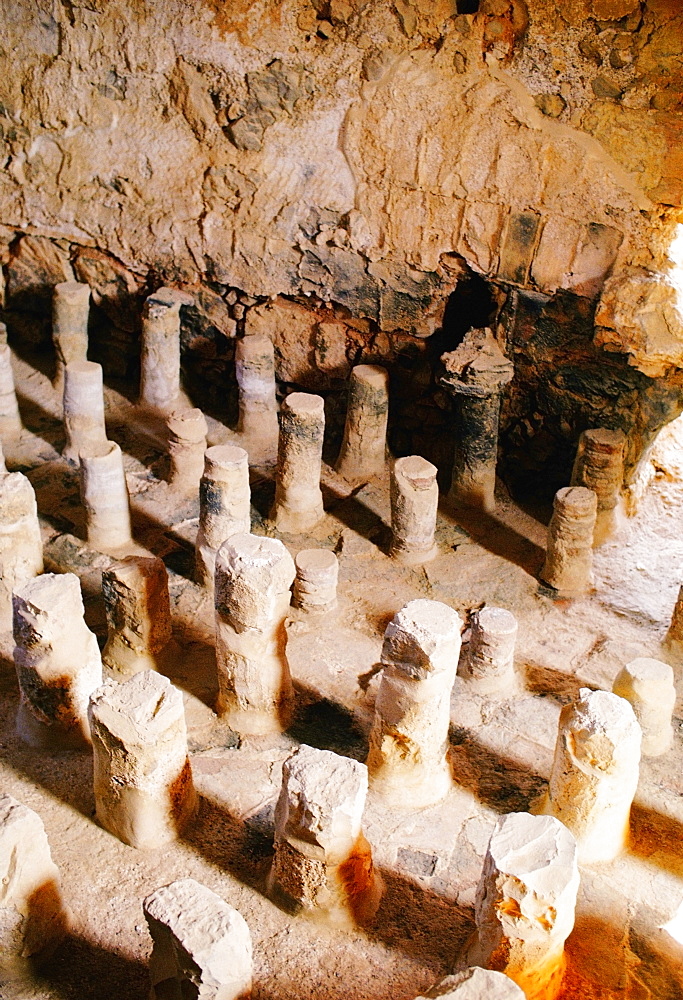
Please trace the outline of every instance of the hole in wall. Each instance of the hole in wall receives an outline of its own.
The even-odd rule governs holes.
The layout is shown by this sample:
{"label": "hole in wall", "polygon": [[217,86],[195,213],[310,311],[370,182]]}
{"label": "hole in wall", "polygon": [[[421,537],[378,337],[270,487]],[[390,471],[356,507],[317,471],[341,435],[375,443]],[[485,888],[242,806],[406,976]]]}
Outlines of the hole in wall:
{"label": "hole in wall", "polygon": [[457,0],[456,5],[457,14],[472,14],[478,12],[480,0]]}
{"label": "hole in wall", "polygon": [[492,324],[498,310],[498,306],[492,287],[485,279],[475,272],[469,272],[459,281],[456,289],[450,295],[446,306],[441,330],[438,335],[438,347],[440,352],[454,350],[463,340],[467,332],[472,328],[481,328]]}

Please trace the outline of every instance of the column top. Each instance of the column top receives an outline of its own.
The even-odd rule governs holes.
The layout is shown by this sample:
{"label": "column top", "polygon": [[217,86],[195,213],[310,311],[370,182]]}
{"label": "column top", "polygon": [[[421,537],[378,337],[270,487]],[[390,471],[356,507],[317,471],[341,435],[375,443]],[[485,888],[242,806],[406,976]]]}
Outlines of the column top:
{"label": "column top", "polygon": [[462,342],[454,351],[445,353],[441,357],[442,371],[438,380],[441,385],[453,394],[468,395],[482,398],[499,393],[506,384],[511,381],[514,375],[514,365],[505,355],[500,348],[491,329],[487,328],[469,330]]}

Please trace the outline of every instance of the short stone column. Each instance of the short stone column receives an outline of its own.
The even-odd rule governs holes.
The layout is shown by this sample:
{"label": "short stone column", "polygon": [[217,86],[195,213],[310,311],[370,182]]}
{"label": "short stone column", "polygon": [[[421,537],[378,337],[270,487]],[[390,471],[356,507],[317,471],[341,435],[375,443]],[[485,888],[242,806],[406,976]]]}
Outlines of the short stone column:
{"label": "short stone column", "polygon": [[216,653],[219,687],[217,711],[226,717],[231,728],[240,733],[255,734],[278,732],[286,728],[290,717],[293,694],[290,671],[286,656],[285,619],[289,609],[291,595],[290,591],[295,575],[294,562],[282,542],[276,539],[237,533],[222,544],[216,559],[215,594],[216,622]]}
{"label": "short stone column", "polygon": [[292,603],[294,607],[312,614],[324,614],[334,609],[337,604],[337,589],[339,565],[336,555],[328,549],[303,549],[295,557],[296,577],[294,585]]}
{"label": "short stone column", "polygon": [[471,967],[449,976],[414,1000],[525,1000],[525,995],[512,979],[502,973],[477,967]]}
{"label": "short stone column", "polygon": [[495,510],[495,492],[499,421],[502,389],[513,379],[514,366],[501,350],[490,328],[470,329],[456,350],[441,356],[442,370],[439,383],[456,398],[455,449],[451,487],[449,496],[454,503],[489,511]]}
{"label": "short stone column", "polygon": [[173,997],[196,997],[202,1000],[245,1000],[251,995],[252,977],[252,943],[248,926],[241,914],[210,889],[191,878],[184,878],[158,889],[144,899],[143,910],[153,942],[149,966],[152,989],[151,1000],[168,1000]]}
{"label": "short stone column", "polygon": [[481,694],[505,693],[511,690],[515,684],[514,656],[518,627],[517,621],[512,613],[502,608],[486,606],[471,614],[471,636],[467,655],[464,659],[461,676],[467,680],[469,689]]}
{"label": "short stone column", "polygon": [[52,305],[52,334],[56,358],[55,376],[53,382],[55,389],[62,393],[66,365],[73,362],[86,360],[88,348],[88,328],[90,293],[89,284],[67,281],[55,285],[53,290]]}
{"label": "short stone column", "polygon": [[540,576],[541,580],[562,594],[569,596],[584,594],[589,591],[592,584],[593,548],[593,534],[596,521],[597,499],[593,491],[583,487],[566,487],[558,491],[555,496],[551,520],[548,528],[546,556]]}
{"label": "short stone column", "polygon": [[167,418],[167,434],[169,462],[168,482],[172,488],[188,495],[196,495],[204,468],[207,446],[206,441],[208,430],[206,419],[201,410],[197,408],[176,409]]}
{"label": "short stone column", "polygon": [[96,454],[107,446],[103,390],[103,378],[101,365],[88,361],[75,361],[66,365],[64,371],[63,415],[66,443],[62,453],[67,460],[78,464],[80,454]]}
{"label": "short stone column", "polygon": [[615,526],[616,514],[624,477],[624,454],[627,441],[626,436],[622,431],[603,428],[592,428],[581,433],[570,485],[585,487],[595,492],[597,499],[597,516],[594,534],[594,544],[599,544],[608,538]]}
{"label": "short stone column", "polygon": [[613,693],[625,699],[630,703],[642,731],[641,755],[652,757],[660,756],[669,749],[673,741],[672,716],[676,699],[673,669],[667,664],[654,658],[640,657],[628,663],[616,677],[613,686]]}
{"label": "short stone column", "polygon": [[439,496],[436,467],[420,456],[409,456],[396,460],[391,475],[390,492],[392,538],[390,553],[393,558],[406,565],[421,564],[434,558],[439,552],[434,540]]}
{"label": "short stone column", "polygon": [[475,904],[476,933],[467,954],[467,962],[503,972],[520,986],[527,1000],[554,1000],[560,991],[566,963],[563,946],[573,928],[579,880],[576,843],[570,831],[553,817],[512,813],[501,817],[496,823],[487,849]]}
{"label": "short stone column", "polygon": [[0,920],[0,970],[11,975],[21,975],[30,972],[30,967],[49,957],[66,932],[68,917],[61,898],[59,870],[52,860],[48,841],[42,820],[36,813],[6,793],[0,795]]}
{"label": "short stone column", "polygon": [[168,577],[164,562],[158,557],[131,556],[112,565],[102,573],[102,587],[108,630],[108,638],[102,654],[103,663],[120,679],[148,669],[155,670],[164,667],[177,649],[172,639]]}
{"label": "short stone column", "polygon": [[371,849],[361,830],[362,819],[368,785],[367,769],[364,764],[331,752],[302,745],[283,765],[281,790],[275,813],[275,852],[269,883],[271,892],[287,906],[304,913],[325,919],[334,925],[349,926],[365,923],[372,919],[379,905],[383,886],[373,867]]}
{"label": "short stone column", "polygon": [[80,456],[80,478],[81,498],[86,514],[86,528],[88,545],[99,551],[115,553],[132,544],[132,535],[129,499],[121,450],[117,443],[108,440],[100,449],[90,454]]}
{"label": "short stone column", "polygon": [[252,465],[274,465],[277,459],[279,427],[273,342],[266,335],[256,334],[246,336],[236,341],[235,350],[236,377],[239,393],[239,412],[237,430],[242,437]]}
{"label": "short stone column", "polygon": [[462,621],[453,609],[437,601],[419,599],[410,602],[396,614],[386,629],[381,657],[384,667],[377,696],[367,762],[373,791],[399,807],[420,808],[441,801],[452,787],[452,776],[446,755],[450,717],[450,697],[457,669]]}
{"label": "short stone column", "polygon": [[372,365],[358,365],[353,368],[350,376],[347,411],[342,445],[335,468],[337,472],[349,482],[356,483],[381,475],[384,471],[386,455],[386,437],[389,405],[388,394],[389,375],[384,367]]}
{"label": "short stone column", "polygon": [[149,410],[167,414],[177,407],[180,394],[180,309],[184,297],[173,289],[162,287],[145,299],[142,318],[140,390],[139,405]]}
{"label": "short stone column", "polygon": [[17,472],[0,475],[0,631],[12,630],[12,591],[43,571],[43,549],[35,495],[32,485],[24,474]]}
{"label": "short stone column", "polygon": [[90,695],[102,682],[102,663],[96,636],[88,628],[84,619],[84,608],[79,579],[73,573],[40,575],[17,588],[14,594],[14,660],[20,691],[20,702],[17,717],[17,732],[25,742],[40,749],[51,750],[79,749],[87,745],[90,739],[87,711]]}
{"label": "short stone column", "polygon": [[558,733],[548,791],[535,811],[555,816],[575,835],[579,852],[579,861],[584,864],[613,860],[628,843],[630,809],[638,784],[641,743],[641,731],[630,703],[612,693],[581,688],[577,702],[564,707],[560,713]]}
{"label": "short stone column", "polygon": [[91,699],[89,712],[94,754],[94,789],[97,818],[101,825],[124,843],[140,849],[153,849],[175,840],[193,816],[198,804],[188,757],[186,727],[182,693],[165,677],[152,671],[144,671],[121,683],[110,679],[96,690]]}
{"label": "short stone column", "polygon": [[14,377],[12,367],[12,352],[7,344],[0,344],[0,440],[6,445],[18,439],[22,431],[22,423],[19,411],[15,389]]}
{"label": "short stone column", "polygon": [[325,420],[324,415],[324,401],[320,396],[299,392],[289,393],[281,407],[275,501],[271,517],[280,532],[295,534],[305,533],[314,528],[324,515],[320,484],[323,440]]}
{"label": "short stone column", "polygon": [[212,590],[214,581],[216,551],[232,535],[250,532],[251,519],[248,453],[242,448],[231,445],[218,445],[205,450],[204,472],[200,482],[200,504],[199,527],[196,542],[196,581]]}

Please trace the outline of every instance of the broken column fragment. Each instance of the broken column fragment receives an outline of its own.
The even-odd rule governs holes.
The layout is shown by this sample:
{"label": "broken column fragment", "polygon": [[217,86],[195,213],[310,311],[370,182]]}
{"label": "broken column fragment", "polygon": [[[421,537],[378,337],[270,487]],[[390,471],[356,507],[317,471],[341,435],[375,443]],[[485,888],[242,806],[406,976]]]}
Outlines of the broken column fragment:
{"label": "broken column fragment", "polygon": [[0,475],[0,631],[9,631],[13,627],[12,594],[15,589],[43,571],[43,549],[34,490],[28,478],[20,472]]}
{"label": "broken column fragment", "polygon": [[553,513],[548,527],[546,557],[540,576],[541,580],[562,594],[569,596],[583,594],[589,591],[592,583],[593,550],[593,534],[596,520],[597,498],[594,492],[584,487],[565,487],[557,492],[554,499]]}
{"label": "broken column fragment", "polygon": [[210,889],[191,878],[184,878],[156,890],[143,900],[143,909],[153,943],[149,966],[152,989],[152,1000],[167,1000],[171,997],[193,996],[205,1000],[245,1000],[251,995],[252,975],[252,943],[248,926],[241,914]]}
{"label": "broken column fragment", "polygon": [[173,289],[162,287],[145,299],[142,320],[140,389],[139,404],[146,409],[160,413],[167,414],[177,407],[180,396],[180,308],[187,297]]}
{"label": "broken column fragment", "polygon": [[388,417],[388,373],[385,368],[373,365],[357,365],[352,369],[349,382],[348,402],[342,446],[335,468],[337,472],[349,482],[356,483],[381,475],[385,469],[387,423]]}
{"label": "broken column fragment", "polygon": [[231,445],[217,445],[206,450],[204,458],[204,472],[200,482],[200,505],[199,528],[196,541],[196,580],[209,589],[213,589],[216,553],[223,542],[234,534],[249,533],[251,524],[248,454],[243,448]]}
{"label": "broken column fragment", "polygon": [[450,719],[450,697],[457,669],[462,621],[453,609],[437,601],[419,599],[410,602],[397,613],[386,629],[381,657],[384,667],[377,696],[367,762],[373,791],[399,806],[417,808],[433,804],[444,798],[452,786],[451,770],[446,757]]}
{"label": "broken column fragment", "polygon": [[275,500],[271,517],[279,531],[294,534],[308,532],[321,520],[324,514],[320,483],[323,439],[325,422],[324,413],[324,401],[320,396],[299,392],[289,393],[283,403],[281,410]]}
{"label": "broken column fragment", "polygon": [[171,487],[187,495],[196,495],[204,469],[207,433],[208,429],[206,419],[201,410],[197,408],[176,409],[167,418],[167,435],[169,462],[168,480]]}
{"label": "broken column fragment", "polygon": [[351,926],[369,921],[378,909],[383,886],[373,867],[371,849],[361,830],[362,817],[368,786],[367,770],[364,764],[328,751],[316,749],[302,744],[283,765],[281,790],[275,812],[275,854],[270,875],[270,888],[286,903],[306,913],[324,918],[337,925]]}
{"label": "broken column fragment", "polygon": [[299,552],[295,558],[296,576],[293,592],[292,605],[302,610],[315,614],[323,614],[335,608],[337,603],[337,587],[339,566],[337,557],[332,551],[325,549],[306,549]]}
{"label": "broken column fragment", "polygon": [[579,880],[576,844],[572,835],[562,823],[550,816],[533,816],[527,813],[510,813],[498,819],[490,839],[477,892],[475,908],[476,933],[467,951],[467,962],[503,972],[519,985],[527,1000],[552,1000],[559,994],[566,963],[563,946],[573,928]]}
{"label": "broken column fragment", "polygon": [[243,337],[235,343],[235,364],[239,395],[239,412],[237,430],[242,437],[242,442],[249,454],[249,460],[251,465],[274,465],[277,459],[279,429],[275,374],[274,347],[269,337],[260,333]]}
{"label": "broken column fragment", "polygon": [[505,974],[479,967],[471,967],[449,976],[423,994],[414,1000],[525,1000],[525,995],[517,984]]}
{"label": "broken column fragment", "polygon": [[224,543],[217,554],[215,584],[216,630],[216,653],[219,685],[218,712],[226,716],[229,725],[237,732],[258,734],[282,731],[289,722],[293,692],[286,652],[285,618],[288,612],[291,596],[290,589],[295,576],[294,562],[282,542],[276,539],[237,533]]}
{"label": "broken column fragment", "polygon": [[603,428],[594,428],[585,431],[581,434],[570,485],[585,487],[595,492],[597,499],[597,516],[594,534],[594,544],[599,544],[608,538],[616,525],[616,511],[619,503],[624,474],[624,453],[627,439],[622,431]]}
{"label": "broken column fragment", "polygon": [[130,505],[121,450],[117,443],[107,440],[103,445],[90,453],[80,455],[80,476],[81,498],[86,514],[87,543],[99,552],[116,553],[132,544]]}
{"label": "broken column fragment", "polygon": [[456,398],[455,453],[451,486],[449,496],[455,503],[491,511],[495,510],[495,491],[501,394],[503,389],[513,378],[514,366],[501,350],[490,328],[470,329],[456,350],[442,355],[441,361],[443,368],[438,382]]}
{"label": "broken column fragment", "polygon": [[176,839],[196,812],[197,802],[187,750],[187,735],[182,693],[165,677],[152,671],[143,671],[123,683],[108,679],[91,697],[89,712],[94,756],[94,788],[97,818],[101,825],[124,843],[140,849],[157,848]]}
{"label": "broken column fragment", "polygon": [[73,573],[40,575],[18,587],[14,594],[14,660],[20,691],[20,701],[17,717],[17,732],[29,745],[48,750],[80,749],[90,742],[87,708],[90,695],[102,682],[102,663],[96,636],[88,628],[84,619],[84,608],[79,579]]}
{"label": "broken column fragment", "polygon": [[581,688],[577,701],[564,707],[560,714],[557,740],[548,790],[535,811],[555,816],[574,834],[577,842],[580,862],[584,864],[613,860],[628,843],[630,810],[638,783],[641,746],[641,731],[630,703],[612,693]]}
{"label": "broken column fragment", "polygon": [[672,715],[676,699],[673,670],[668,664],[652,658],[638,657],[627,664],[616,677],[613,686],[613,693],[625,699],[630,703],[642,731],[642,755],[651,757],[660,756],[668,750],[673,741]]}
{"label": "broken column fragment", "polygon": [[68,363],[87,361],[88,341],[88,328],[90,289],[88,284],[70,281],[54,285],[52,301],[52,334],[56,357],[56,365],[53,385],[60,394],[63,389],[65,368]]}
{"label": "broken column fragment", "polygon": [[174,650],[172,639],[168,577],[165,565],[160,558],[131,556],[112,565],[102,573],[102,587],[108,631],[108,638],[102,654],[103,663],[120,679],[148,669],[157,670],[166,665]]}
{"label": "broken column fragment", "polygon": [[472,613],[471,622],[471,635],[468,653],[464,660],[462,675],[468,682],[468,688],[481,694],[489,694],[508,691],[515,685],[514,656],[518,626],[514,615],[502,608],[486,606]]}
{"label": "broken column fragment", "polygon": [[14,441],[22,434],[22,424],[17,401],[12,365],[12,352],[7,344],[0,344],[0,441],[7,445]]}
{"label": "broken column fragment", "polygon": [[391,474],[390,491],[392,538],[390,553],[393,559],[408,565],[420,564],[430,560],[439,553],[434,540],[439,495],[436,477],[437,468],[420,456],[409,456],[396,460]]}
{"label": "broken column fragment", "polygon": [[96,453],[106,447],[107,439],[105,424],[102,369],[100,365],[89,361],[76,361],[68,363],[64,370],[63,416],[66,441],[62,454],[69,461],[78,463],[80,454],[89,454]]}

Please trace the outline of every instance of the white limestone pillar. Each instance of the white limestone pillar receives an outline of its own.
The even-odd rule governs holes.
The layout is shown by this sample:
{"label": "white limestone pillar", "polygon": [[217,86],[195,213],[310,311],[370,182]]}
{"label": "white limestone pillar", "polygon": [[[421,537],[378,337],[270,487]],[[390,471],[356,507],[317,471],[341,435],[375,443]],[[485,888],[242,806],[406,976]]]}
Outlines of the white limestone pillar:
{"label": "white limestone pillar", "polygon": [[475,966],[449,976],[414,1000],[525,1000],[525,995],[516,983],[505,974]]}
{"label": "white limestone pillar", "polygon": [[337,589],[339,564],[336,555],[328,549],[303,549],[295,556],[296,577],[294,585],[292,603],[295,608],[314,614],[323,614],[334,609],[337,604]]}
{"label": "white limestone pillar", "polygon": [[436,467],[418,455],[397,459],[392,470],[390,489],[392,537],[391,556],[398,561],[407,565],[420,564],[430,560],[439,553],[434,540],[439,496]]}
{"label": "white limestone pillar", "polygon": [[236,341],[235,350],[235,364],[239,395],[239,413],[237,431],[241,435],[252,465],[273,465],[277,459],[278,439],[279,431],[273,342],[265,335],[253,334]]}
{"label": "white limestone pillar", "polygon": [[285,533],[298,534],[309,532],[324,516],[320,483],[324,426],[324,401],[320,396],[295,391],[287,396],[281,407],[275,501],[271,516],[278,530]]}
{"label": "white limestone pillar", "polygon": [[552,516],[548,529],[546,557],[540,576],[541,580],[559,592],[571,596],[586,593],[592,585],[593,545],[593,534],[596,520],[597,496],[592,490],[576,486],[560,489],[555,496]]}
{"label": "white limestone pillar", "polygon": [[594,534],[594,544],[599,544],[608,538],[615,526],[615,513],[619,503],[624,476],[624,455],[627,439],[622,431],[603,428],[592,428],[581,433],[570,485],[585,487],[595,492],[597,499],[597,516]]}
{"label": "white limestone pillar", "polygon": [[139,404],[144,408],[164,414],[169,413],[177,406],[180,394],[180,308],[182,299],[175,290],[163,287],[151,294],[145,301],[142,319],[140,392]]}
{"label": "white limestone pillar", "polygon": [[380,475],[384,472],[386,455],[386,436],[388,416],[388,393],[389,377],[385,368],[373,365],[358,365],[352,369],[349,382],[348,402],[343,441],[335,468],[348,482],[360,482]]}
{"label": "white limestone pillar", "polygon": [[460,648],[462,620],[453,609],[437,601],[420,599],[409,602],[397,613],[386,629],[381,657],[384,667],[377,696],[367,762],[373,791],[399,807],[419,808],[436,803],[445,797],[452,786],[452,776],[446,756],[450,718],[450,696],[456,673]]}
{"label": "white limestone pillar", "polygon": [[210,889],[191,878],[184,878],[156,890],[143,900],[143,910],[153,942],[149,966],[152,989],[151,1000],[168,1000],[172,997],[196,997],[202,1000],[245,1000],[251,995],[252,977],[252,943],[248,926],[241,914]]}
{"label": "white limestone pillar", "polygon": [[167,431],[169,462],[169,471],[168,480],[171,487],[188,495],[196,495],[204,468],[207,435],[208,431],[206,419],[201,410],[197,408],[175,409],[167,418]]}
{"label": "white limestone pillar", "polygon": [[471,635],[468,652],[463,665],[462,675],[468,682],[468,688],[481,694],[503,693],[511,690],[515,684],[514,657],[518,625],[514,615],[502,608],[486,606],[471,615]]}
{"label": "white limestone pillar", "polygon": [[204,472],[200,482],[200,504],[199,527],[196,543],[196,577],[198,582],[211,590],[214,580],[216,552],[225,540],[236,534],[250,533],[251,519],[248,455],[244,449],[233,445],[218,445],[205,450]]}
{"label": "white limestone pillar", "polygon": [[0,439],[6,446],[21,436],[22,424],[17,401],[12,365],[12,352],[7,344],[0,344]]}
{"label": "white limestone pillar", "polygon": [[613,686],[613,693],[625,699],[630,703],[642,731],[642,756],[659,757],[669,749],[673,741],[672,716],[676,699],[673,670],[669,665],[656,659],[645,657],[638,657],[627,664],[616,677]]}
{"label": "white limestone pillar", "polygon": [[123,683],[108,679],[91,697],[89,712],[94,754],[94,788],[97,818],[101,825],[124,843],[140,849],[155,849],[176,839],[195,813],[198,804],[187,749],[187,737],[182,693],[165,677],[152,671],[143,671]]}
{"label": "white limestone pillar", "polygon": [[68,281],[54,285],[52,303],[52,334],[56,357],[56,366],[53,384],[61,395],[63,387],[65,366],[70,363],[87,360],[88,342],[88,328],[90,289],[89,284]]}
{"label": "white limestone pillar", "polygon": [[108,638],[102,654],[103,663],[121,680],[141,671],[161,669],[177,650],[172,638],[168,577],[164,562],[158,557],[131,556],[112,565],[102,573],[102,587],[108,630]]}
{"label": "white limestone pillar", "polygon": [[104,406],[102,369],[100,365],[89,361],[75,361],[66,365],[64,371],[63,417],[66,441],[62,454],[69,461],[78,463],[80,454],[98,453],[107,443]]}
{"label": "white limestone pillar", "polygon": [[92,548],[107,553],[115,553],[132,544],[132,534],[129,498],[121,450],[117,443],[107,440],[102,447],[87,455],[80,455],[80,478],[81,498],[86,514],[87,541]]}
{"label": "white limestone pillar", "polygon": [[20,472],[0,475],[0,632],[12,630],[12,594],[15,589],[43,571],[43,549],[34,490],[28,478]]}
{"label": "white limestone pillar", "polygon": [[14,594],[14,660],[20,691],[20,702],[17,717],[17,732],[25,742],[40,749],[57,750],[80,748],[89,743],[90,739],[87,711],[90,695],[102,682],[102,663],[96,636],[88,628],[84,619],[84,608],[79,579],[73,573],[40,575],[18,587]]}

